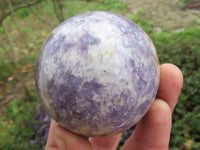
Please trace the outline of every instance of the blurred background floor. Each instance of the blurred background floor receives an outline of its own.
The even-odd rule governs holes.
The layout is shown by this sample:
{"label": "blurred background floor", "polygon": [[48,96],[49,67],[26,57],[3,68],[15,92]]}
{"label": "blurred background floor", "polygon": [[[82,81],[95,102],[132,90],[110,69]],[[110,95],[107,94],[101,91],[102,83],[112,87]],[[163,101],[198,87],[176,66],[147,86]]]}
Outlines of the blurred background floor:
{"label": "blurred background floor", "polygon": [[139,12],[145,17],[148,19],[150,19],[154,20],[155,24],[155,28],[164,28],[168,30],[168,31],[184,29],[185,28],[191,27],[193,26],[195,22],[200,22],[200,1],[198,0],[188,0],[186,6],[184,0],[183,1],[177,0],[130,0],[120,0],[123,2],[127,3],[129,10],[126,14],[133,14]]}

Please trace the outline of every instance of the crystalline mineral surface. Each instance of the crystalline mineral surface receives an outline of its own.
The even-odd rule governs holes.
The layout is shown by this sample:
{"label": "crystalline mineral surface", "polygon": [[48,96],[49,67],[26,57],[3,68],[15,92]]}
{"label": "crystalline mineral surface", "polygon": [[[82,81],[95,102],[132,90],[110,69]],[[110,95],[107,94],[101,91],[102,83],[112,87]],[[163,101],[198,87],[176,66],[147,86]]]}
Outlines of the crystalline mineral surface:
{"label": "crystalline mineral surface", "polygon": [[66,20],[55,28],[43,44],[37,59],[35,75],[38,94],[50,116],[65,128],[73,132],[86,136],[101,136],[112,135],[125,130],[129,128],[135,124],[143,117],[150,107],[156,95],[159,83],[159,65],[156,51],[150,39],[143,30],[134,23],[128,19],[119,15],[108,12],[100,11],[89,12],[75,16]]}

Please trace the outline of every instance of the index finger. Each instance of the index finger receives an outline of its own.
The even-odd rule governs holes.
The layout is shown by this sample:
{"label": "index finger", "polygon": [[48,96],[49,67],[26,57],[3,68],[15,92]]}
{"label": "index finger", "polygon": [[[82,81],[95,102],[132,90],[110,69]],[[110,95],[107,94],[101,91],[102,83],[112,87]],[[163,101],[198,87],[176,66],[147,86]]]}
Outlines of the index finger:
{"label": "index finger", "polygon": [[171,109],[171,111],[173,111],[178,99],[179,95],[181,91],[181,89],[183,82],[183,76],[181,70],[176,66],[175,65],[166,63],[160,66],[160,83],[159,88],[157,94],[157,98],[165,100],[167,102]]}

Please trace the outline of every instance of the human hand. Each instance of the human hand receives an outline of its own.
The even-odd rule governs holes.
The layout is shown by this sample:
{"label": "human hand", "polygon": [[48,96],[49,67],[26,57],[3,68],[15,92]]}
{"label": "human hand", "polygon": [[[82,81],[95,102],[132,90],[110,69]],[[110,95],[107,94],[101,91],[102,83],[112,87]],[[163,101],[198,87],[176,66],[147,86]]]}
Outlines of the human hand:
{"label": "human hand", "polygon": [[[172,119],[172,113],[174,109],[182,87],[183,81],[183,77],[181,71],[175,66],[171,64],[164,64],[160,66],[160,83],[156,99],[147,114],[140,121],[137,125],[134,131],[123,146],[122,146],[121,150],[168,150],[171,129]],[[122,134],[122,133],[113,136],[103,137],[92,137],[88,139],[84,137],[75,134],[63,128],[57,123],[52,119],[50,127],[49,134],[46,146],[46,150],[107,150],[115,150],[117,147]]]}

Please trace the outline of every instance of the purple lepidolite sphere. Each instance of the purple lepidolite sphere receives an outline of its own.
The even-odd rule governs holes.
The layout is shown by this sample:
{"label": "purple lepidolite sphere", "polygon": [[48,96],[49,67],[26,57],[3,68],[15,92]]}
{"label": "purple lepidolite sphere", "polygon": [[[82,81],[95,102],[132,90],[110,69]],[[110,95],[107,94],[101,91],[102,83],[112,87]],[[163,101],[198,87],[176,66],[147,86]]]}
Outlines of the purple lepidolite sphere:
{"label": "purple lepidolite sphere", "polygon": [[129,128],[135,124],[143,117],[150,107],[156,95],[159,83],[159,65],[156,51],[150,39],[140,27],[128,19],[119,15],[103,11],[95,11],[81,14],[73,17],[66,20],[55,28],[44,43],[40,51],[37,59],[35,76],[36,80],[36,84],[40,98],[50,116],[65,128],[75,133],[86,136],[104,136],[116,134]]}

